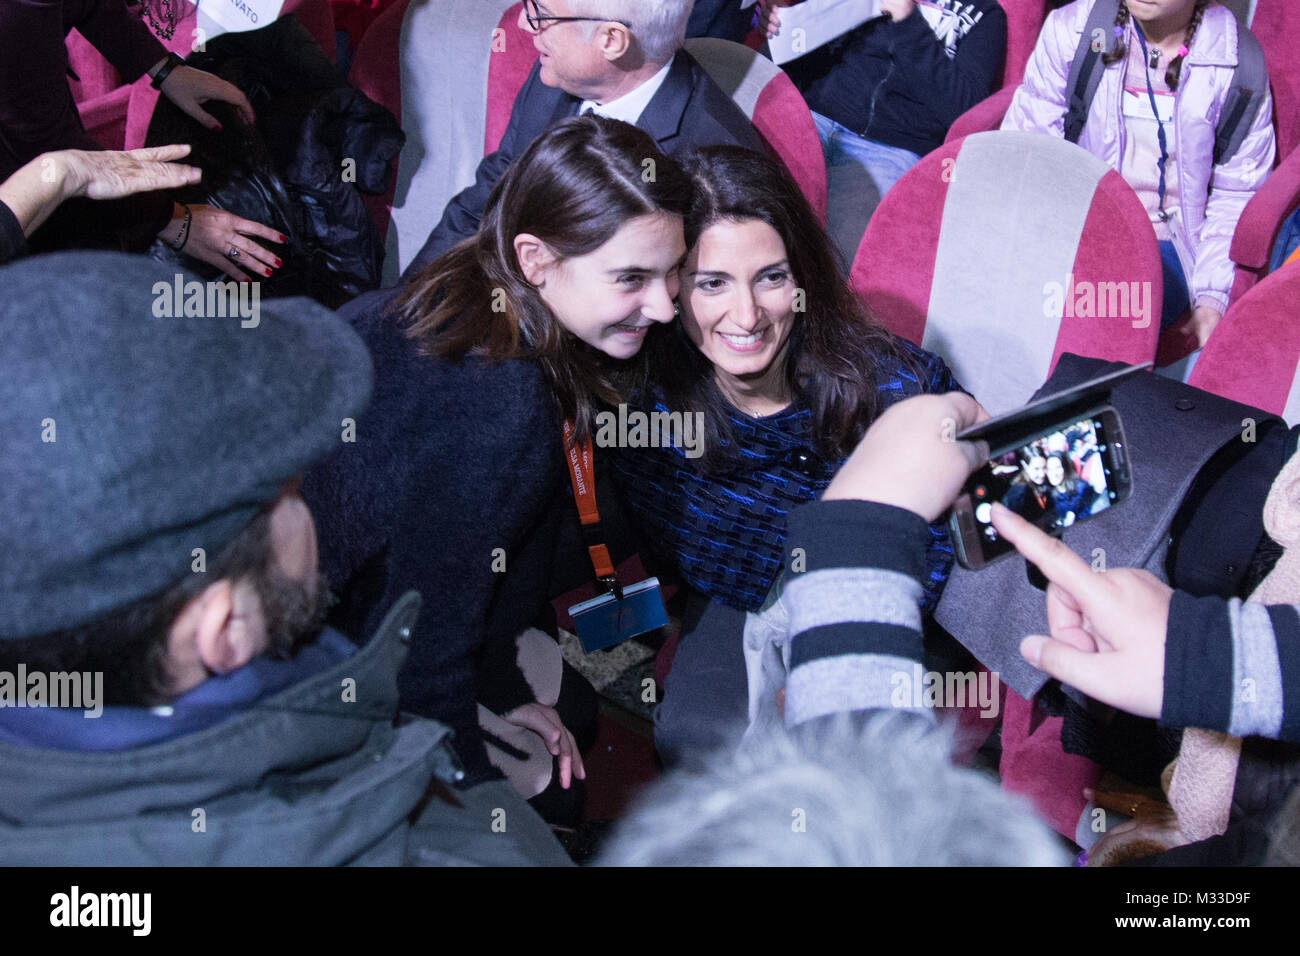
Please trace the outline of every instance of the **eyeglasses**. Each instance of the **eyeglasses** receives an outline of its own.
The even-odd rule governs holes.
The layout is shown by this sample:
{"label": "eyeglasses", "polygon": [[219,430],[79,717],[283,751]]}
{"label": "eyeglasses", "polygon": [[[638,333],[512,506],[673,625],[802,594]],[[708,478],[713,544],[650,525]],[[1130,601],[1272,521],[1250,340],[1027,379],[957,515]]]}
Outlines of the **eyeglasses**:
{"label": "eyeglasses", "polygon": [[525,17],[531,29],[535,32],[541,32],[543,22],[555,23],[564,22],[616,22],[630,29],[632,25],[622,20],[611,20],[607,18],[591,17],[565,17],[546,15],[541,14],[537,0],[523,0],[523,4]]}

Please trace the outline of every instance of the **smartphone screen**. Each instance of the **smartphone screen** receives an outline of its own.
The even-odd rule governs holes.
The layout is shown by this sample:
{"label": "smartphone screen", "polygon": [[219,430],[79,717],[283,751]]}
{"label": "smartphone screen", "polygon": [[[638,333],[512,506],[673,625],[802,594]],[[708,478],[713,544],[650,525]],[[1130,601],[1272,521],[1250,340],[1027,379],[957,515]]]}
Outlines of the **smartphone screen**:
{"label": "smartphone screen", "polygon": [[[968,523],[973,516],[973,526],[965,529],[964,565],[978,567],[1012,550],[1011,545],[1001,539],[991,522],[992,504],[998,502],[1046,531],[1062,528],[1109,508],[1125,489],[1113,471],[1115,459],[1102,414],[1080,419],[1018,447],[995,456],[971,476],[964,490],[958,515]],[[971,553],[978,546],[979,558]]]}

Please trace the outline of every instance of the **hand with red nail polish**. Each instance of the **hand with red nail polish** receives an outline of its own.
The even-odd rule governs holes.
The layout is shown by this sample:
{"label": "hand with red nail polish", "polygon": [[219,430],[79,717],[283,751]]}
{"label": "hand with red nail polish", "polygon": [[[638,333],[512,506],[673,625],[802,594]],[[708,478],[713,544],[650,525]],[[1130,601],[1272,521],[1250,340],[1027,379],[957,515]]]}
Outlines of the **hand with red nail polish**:
{"label": "hand with red nail polish", "polygon": [[189,207],[193,218],[185,253],[219,268],[232,278],[243,280],[249,278],[240,266],[265,277],[272,276],[271,263],[279,265],[280,260],[253,238],[273,242],[279,233],[264,225],[209,206],[195,205]]}

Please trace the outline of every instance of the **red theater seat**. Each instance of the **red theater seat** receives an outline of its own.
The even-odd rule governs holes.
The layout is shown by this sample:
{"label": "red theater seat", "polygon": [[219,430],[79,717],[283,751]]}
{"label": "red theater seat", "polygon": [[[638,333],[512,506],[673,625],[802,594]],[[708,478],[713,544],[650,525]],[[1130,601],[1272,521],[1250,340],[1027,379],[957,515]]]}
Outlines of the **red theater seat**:
{"label": "red theater seat", "polygon": [[[367,197],[367,206],[381,234],[387,235],[384,284],[392,284],[423,244],[439,220],[447,201],[472,182],[486,142],[493,149],[503,132],[513,98],[535,56],[531,40],[513,25],[520,6],[505,0],[438,0],[434,2],[399,0],[369,26],[353,58],[350,79],[354,86],[398,116],[408,139],[396,161],[396,172],[387,197]],[[500,75],[502,62],[519,56],[527,56],[527,65],[512,84]],[[488,92],[494,83],[506,105],[495,137],[489,132],[492,112],[489,107],[499,94]]]}
{"label": "red theater seat", "polygon": [[[1300,6],[1292,0],[1258,0],[1249,26],[1264,50],[1274,102],[1274,124],[1278,142],[1277,169],[1244,210],[1229,253],[1236,267],[1230,302],[1234,302],[1268,273],[1269,258],[1283,223],[1300,205],[1300,159],[1296,155],[1300,139],[1300,51],[1291,39],[1300,31]],[[947,138],[951,142],[976,132],[998,129],[1014,95],[1014,87],[1007,87],[967,111],[952,126]],[[1011,19],[1011,0],[1000,0]]]}
{"label": "red theater seat", "polygon": [[[409,0],[398,0],[368,26],[353,56],[349,78],[351,84],[374,101],[386,108],[402,121],[402,103],[401,99],[398,55],[401,31]],[[363,201],[380,235],[387,234],[396,185],[396,175],[390,175],[387,192],[382,196],[363,194]],[[400,160],[400,155],[394,161],[394,173]]]}
{"label": "red theater seat", "polygon": [[1235,302],[1267,274],[1271,252],[1284,222],[1300,205],[1300,124],[1300,51],[1293,40],[1300,30],[1300,7],[1292,0],[1259,0],[1250,27],[1264,49],[1274,101],[1274,122],[1277,135],[1279,166],[1242,212],[1230,251],[1236,269],[1231,301]]}
{"label": "red theater seat", "polygon": [[515,98],[526,80],[538,55],[531,35],[519,29],[518,22],[522,7],[522,3],[513,3],[502,15],[494,35],[488,73],[487,116],[485,132],[484,156],[496,150],[507,127]]}
{"label": "red theater seat", "polygon": [[744,111],[771,150],[787,167],[822,223],[826,218],[827,194],[825,162],[811,112],[798,90],[786,74],[768,59],[746,46],[722,39],[697,38],[686,41],[685,49],[701,64],[711,77]]}
{"label": "red theater seat", "polygon": [[1007,17],[1007,42],[1001,88],[1015,88],[1020,82],[1046,16],[1048,5],[1046,0],[997,0]]}
{"label": "red theater seat", "polygon": [[960,382],[994,414],[1021,405],[1047,378],[1062,352],[1136,364],[1155,357],[1162,286],[1158,245],[1140,201],[1125,181],[1105,164],[1078,147],[1052,137],[1011,131],[979,133],[935,150],[907,173],[885,196],[868,225],[851,270],[850,283],[879,321],[900,335],[946,358]]}
{"label": "red theater seat", "polygon": [[1204,347],[1188,379],[1189,384],[1233,400],[1277,414],[1292,424],[1300,423],[1300,388],[1296,380],[1297,366],[1300,362],[1300,322],[1296,319],[1300,304],[1300,261],[1282,267],[1256,285],[1232,305]]}

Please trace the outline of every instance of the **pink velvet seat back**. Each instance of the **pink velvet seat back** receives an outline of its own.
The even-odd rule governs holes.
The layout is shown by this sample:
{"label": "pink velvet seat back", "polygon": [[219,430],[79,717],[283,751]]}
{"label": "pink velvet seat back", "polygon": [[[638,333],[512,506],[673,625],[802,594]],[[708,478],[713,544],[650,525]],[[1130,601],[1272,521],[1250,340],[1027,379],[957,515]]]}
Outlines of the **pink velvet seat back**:
{"label": "pink velvet seat back", "polygon": [[697,38],[686,41],[685,48],[701,65],[714,81],[745,113],[770,150],[788,169],[823,224],[826,219],[827,193],[825,162],[811,111],[790,78],[770,60],[745,45],[718,38]]}
{"label": "pink velvet seat back", "polygon": [[1211,335],[1188,379],[1187,383],[1233,400],[1257,407],[1281,416],[1291,424],[1300,423],[1300,385],[1297,381],[1297,367],[1300,363],[1300,324],[1296,313],[1300,306],[1300,261],[1284,266],[1262,280],[1232,306]]}
{"label": "pink velvet seat back", "polygon": [[1300,50],[1295,41],[1300,32],[1300,5],[1293,0],[1258,0],[1250,28],[1264,49],[1274,100],[1275,128],[1277,132],[1279,161],[1289,155],[1300,142]]}
{"label": "pink velvet seat back", "polygon": [[1000,88],[1015,87],[1020,83],[1047,13],[1047,0],[998,0],[1007,18],[1006,54]]}
{"label": "pink velvet seat back", "polygon": [[515,3],[503,13],[493,36],[488,76],[487,119],[485,130],[484,155],[490,154],[496,150],[508,125],[513,103],[538,57],[531,34],[519,29],[518,22],[523,3]]}
{"label": "pink velvet seat back", "polygon": [[919,162],[885,196],[868,225],[851,270],[850,283],[879,322],[901,336],[943,356],[962,384],[994,414],[1020,405],[1048,377],[1062,352],[1131,363],[1149,362],[1155,355],[1162,290],[1159,249],[1140,201],[1121,177],[1081,148],[1050,137],[1018,132],[985,132],[943,146]]}

